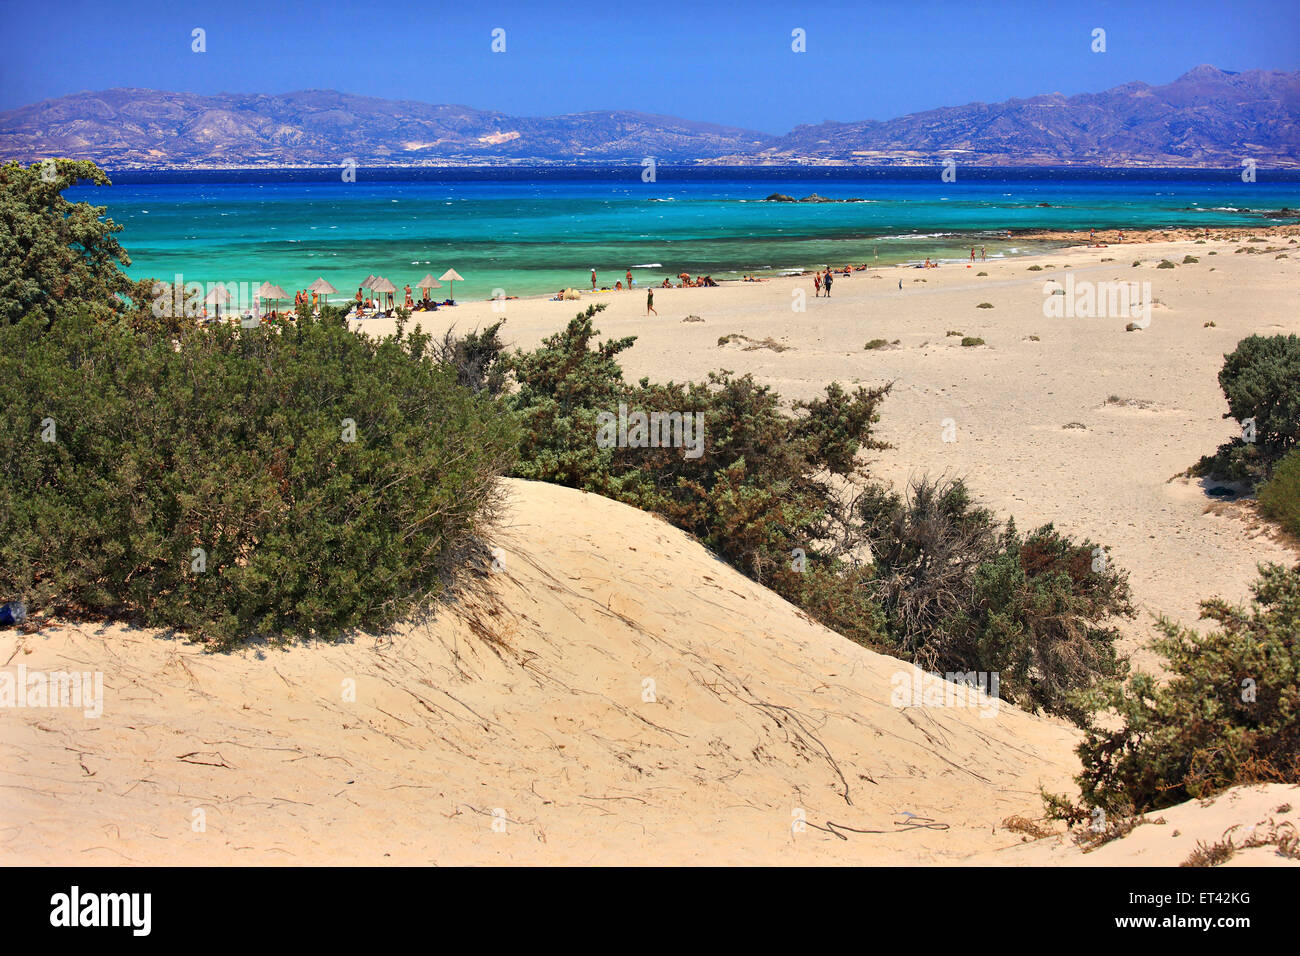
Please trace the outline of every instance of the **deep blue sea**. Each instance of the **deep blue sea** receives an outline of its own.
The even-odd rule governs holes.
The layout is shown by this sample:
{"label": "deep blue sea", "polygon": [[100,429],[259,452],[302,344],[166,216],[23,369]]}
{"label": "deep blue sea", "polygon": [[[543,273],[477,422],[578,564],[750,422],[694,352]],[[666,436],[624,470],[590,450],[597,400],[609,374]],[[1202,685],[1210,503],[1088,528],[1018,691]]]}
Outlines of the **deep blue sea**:
{"label": "deep blue sea", "polygon": [[[1266,225],[1262,211],[1300,208],[1300,172],[1258,171],[1256,183],[1242,182],[1241,170],[957,169],[955,182],[942,182],[939,168],[657,168],[654,182],[643,182],[641,166],[610,168],[358,169],[355,182],[345,182],[339,169],[199,172],[110,171],[112,188],[76,187],[65,195],[107,207],[107,215],[124,227],[118,238],[132,257],[131,276],[205,282],[275,283],[292,292],[323,276],[349,299],[366,275],[384,275],[398,287],[454,268],[465,280],[454,285],[457,299],[550,293],[567,286],[589,287],[591,268],[609,286],[630,268],[641,286],[684,272],[725,278],[862,262],[886,264],[926,258],[968,258],[971,244],[986,246],[988,257],[1019,254],[1034,247],[1008,230],[1251,224]],[[775,191],[801,198],[812,193],[860,202],[788,204],[762,201]]]}

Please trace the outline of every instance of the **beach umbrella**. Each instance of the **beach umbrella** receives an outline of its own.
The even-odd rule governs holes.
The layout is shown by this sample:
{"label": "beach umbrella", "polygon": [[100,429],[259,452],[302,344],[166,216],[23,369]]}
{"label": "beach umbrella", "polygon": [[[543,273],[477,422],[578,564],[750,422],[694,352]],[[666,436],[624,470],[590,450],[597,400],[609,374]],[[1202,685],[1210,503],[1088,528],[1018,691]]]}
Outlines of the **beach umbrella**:
{"label": "beach umbrella", "polygon": [[417,288],[426,291],[433,288],[441,288],[440,282],[433,277],[431,272],[417,283]]}
{"label": "beach umbrella", "polygon": [[289,297],[287,292],[277,285],[269,285],[263,295],[263,299],[268,299],[275,302],[288,299]]}
{"label": "beach umbrella", "polygon": [[309,291],[318,293],[320,304],[325,304],[325,295],[336,293],[339,291],[322,277],[317,279],[308,287]]}
{"label": "beach umbrella", "polygon": [[373,282],[371,286],[372,291],[384,294],[392,294],[396,292],[396,288],[392,282],[382,277],[378,277]]}
{"label": "beach umbrella", "polygon": [[220,320],[220,305],[224,303],[228,304],[231,298],[230,294],[223,284],[219,283],[206,295],[204,302],[215,305],[216,318]]}
{"label": "beach umbrella", "polygon": [[454,281],[464,281],[462,277],[453,269],[449,269],[440,279],[444,281],[448,281],[451,285],[449,294],[449,298],[454,301]]}

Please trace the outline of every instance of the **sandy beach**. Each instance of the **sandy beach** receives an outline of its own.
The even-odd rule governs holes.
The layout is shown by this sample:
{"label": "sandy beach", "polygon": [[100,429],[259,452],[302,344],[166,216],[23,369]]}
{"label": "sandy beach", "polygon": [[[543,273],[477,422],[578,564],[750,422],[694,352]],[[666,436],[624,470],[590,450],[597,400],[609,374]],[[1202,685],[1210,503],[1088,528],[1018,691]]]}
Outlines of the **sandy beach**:
{"label": "sandy beach", "polygon": [[[7,668],[102,670],[106,695],[102,717],[61,709],[2,712],[0,861],[78,864],[522,863],[526,864],[1121,863],[1173,865],[1229,828],[1296,822],[1300,788],[1279,785],[1235,790],[1208,806],[1185,804],[1092,855],[1057,837],[1029,842],[1005,821],[1042,815],[1038,789],[1071,792],[1078,730],[1010,707],[896,707],[890,692],[909,666],[851,644],[731,569],[659,518],[574,490],[509,479],[500,571],[432,620],[352,643],[209,653],[176,637],[114,625],[79,624],[0,634],[0,659]],[[827,383],[895,383],[877,430],[894,448],[873,455],[872,472],[898,485],[919,474],[962,475],[980,500],[1025,528],[1050,521],[1067,533],[1111,545],[1111,560],[1129,571],[1140,618],[1125,627],[1125,647],[1145,667],[1156,615],[1194,624],[1200,598],[1245,599],[1258,562],[1300,560],[1300,552],[1259,524],[1248,501],[1220,502],[1179,474],[1236,432],[1215,378],[1224,356],[1245,335],[1299,332],[1300,242],[1260,229],[1261,244],[1226,239],[1133,243],[923,270],[888,266],[836,280],[831,298],[814,298],[810,277],[654,292],[656,316],[645,317],[645,290],[584,296],[581,303],[537,299],[468,303],[417,319],[429,331],[467,331],[505,317],[505,341],[530,349],[591,301],[609,304],[595,324],[606,337],[638,336],[622,360],[628,379],[699,380],[715,368],[751,373],[790,400],[817,396]],[[1044,285],[1072,281],[1149,282],[1154,303],[1147,328],[1126,332],[1127,318],[1046,318]],[[381,335],[392,320],[365,320],[358,327]],[[1237,862],[1273,862],[1259,849]]]}

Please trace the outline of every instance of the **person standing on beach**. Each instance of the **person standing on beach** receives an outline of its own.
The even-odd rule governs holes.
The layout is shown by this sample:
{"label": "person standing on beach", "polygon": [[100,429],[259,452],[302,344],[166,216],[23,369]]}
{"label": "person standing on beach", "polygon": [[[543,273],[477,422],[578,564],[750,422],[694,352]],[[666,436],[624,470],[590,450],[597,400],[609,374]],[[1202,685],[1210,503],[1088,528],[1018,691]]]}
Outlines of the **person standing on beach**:
{"label": "person standing on beach", "polygon": [[597,287],[597,274],[594,268],[591,271],[591,277],[592,291],[596,291]]}
{"label": "person standing on beach", "polygon": [[653,290],[652,288],[648,290],[647,297],[647,316],[653,314],[657,316],[657,312],[653,306]]}
{"label": "person standing on beach", "polygon": [[972,263],[975,261],[975,248],[976,247],[972,246],[970,254],[970,259]]}
{"label": "person standing on beach", "polygon": [[981,245],[980,250],[980,257],[982,262],[986,260],[985,245]]}
{"label": "person standing on beach", "polygon": [[822,277],[820,270],[815,273],[814,281],[815,293],[815,297],[819,297],[821,293]]}
{"label": "person standing on beach", "polygon": [[828,266],[823,282],[826,297],[830,297],[833,278],[833,272]]}
{"label": "person standing on beach", "polygon": [[633,278],[630,267],[626,273],[626,277],[627,289],[631,290],[633,283]]}

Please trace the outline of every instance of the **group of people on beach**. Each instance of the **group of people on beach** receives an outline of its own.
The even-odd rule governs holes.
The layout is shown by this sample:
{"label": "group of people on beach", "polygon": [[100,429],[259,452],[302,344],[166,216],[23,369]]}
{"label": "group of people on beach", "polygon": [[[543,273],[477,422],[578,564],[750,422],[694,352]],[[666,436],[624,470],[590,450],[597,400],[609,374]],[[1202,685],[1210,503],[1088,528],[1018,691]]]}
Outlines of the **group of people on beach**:
{"label": "group of people on beach", "polygon": [[309,304],[310,309],[313,314],[317,311],[319,302],[318,292],[301,290],[295,293],[295,312],[299,311],[305,304]]}
{"label": "group of people on beach", "polygon": [[[371,312],[390,315],[395,305],[395,293],[376,292],[376,298],[372,298],[364,287],[359,287],[354,297],[357,318]],[[412,287],[408,284],[404,286],[404,308],[411,310],[438,311],[439,303],[432,301],[424,294],[419,301],[414,298]],[[315,293],[312,296],[314,308]]]}
{"label": "group of people on beach", "polygon": [[[814,276],[814,281],[815,297],[820,297],[824,291],[826,297],[830,297],[834,278],[834,270],[828,267],[825,272],[817,271]],[[848,274],[847,269],[844,274]]]}

